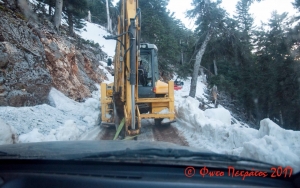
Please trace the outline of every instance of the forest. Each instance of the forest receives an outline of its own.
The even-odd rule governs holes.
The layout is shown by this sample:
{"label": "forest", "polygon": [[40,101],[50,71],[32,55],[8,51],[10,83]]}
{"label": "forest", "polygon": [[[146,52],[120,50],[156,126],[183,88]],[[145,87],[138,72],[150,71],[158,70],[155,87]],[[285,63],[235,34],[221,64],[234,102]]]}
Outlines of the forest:
{"label": "forest", "polygon": [[[244,110],[247,120],[257,124],[264,118],[269,118],[273,120],[283,128],[296,130],[300,130],[300,64],[299,60],[300,52],[299,46],[300,38],[299,31],[300,27],[299,16],[285,13],[272,12],[271,17],[268,22],[258,26],[254,25],[254,17],[248,12],[255,0],[239,0],[236,5],[235,16],[230,16],[220,5],[222,1],[202,0],[192,0],[193,8],[186,13],[187,17],[195,20],[195,31],[187,29],[181,21],[175,18],[174,13],[168,10],[168,0],[139,0],[139,6],[142,11],[142,41],[157,44],[159,51],[159,67],[162,77],[171,78],[174,74],[183,79],[191,75],[192,79],[190,96],[195,97],[197,75],[203,70],[207,76],[209,86],[217,85],[219,92],[224,93],[236,106]],[[70,36],[74,34],[74,30],[84,27],[82,20],[87,17],[89,10],[91,14],[91,22],[107,26],[106,0],[63,0],[62,10],[66,18]],[[112,28],[116,32],[117,19],[119,12],[119,2],[115,7],[111,0],[108,0],[108,5]],[[51,8],[55,7],[58,0],[38,0],[51,6],[48,10],[44,9],[44,14],[48,15],[49,19],[54,20],[54,13]],[[300,12],[300,0],[294,0],[293,7]],[[40,8],[44,5],[39,3]]]}

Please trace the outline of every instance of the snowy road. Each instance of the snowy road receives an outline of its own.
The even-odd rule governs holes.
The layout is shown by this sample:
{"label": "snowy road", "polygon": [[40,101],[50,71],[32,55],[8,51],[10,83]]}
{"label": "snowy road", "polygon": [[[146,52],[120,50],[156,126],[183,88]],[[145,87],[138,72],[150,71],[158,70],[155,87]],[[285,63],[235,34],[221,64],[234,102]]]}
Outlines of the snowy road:
{"label": "snowy road", "polygon": [[[156,126],[155,127],[154,122],[151,118],[151,120],[145,119],[146,120],[142,120],[141,134],[137,137],[137,140],[148,141],[159,141],[168,142],[183,146],[188,146],[188,143],[184,137],[179,134],[179,132],[176,127],[172,126],[174,125],[168,126]],[[115,127],[109,127],[107,128],[103,128],[102,130],[96,138],[98,140],[113,140],[114,137],[116,132]]]}

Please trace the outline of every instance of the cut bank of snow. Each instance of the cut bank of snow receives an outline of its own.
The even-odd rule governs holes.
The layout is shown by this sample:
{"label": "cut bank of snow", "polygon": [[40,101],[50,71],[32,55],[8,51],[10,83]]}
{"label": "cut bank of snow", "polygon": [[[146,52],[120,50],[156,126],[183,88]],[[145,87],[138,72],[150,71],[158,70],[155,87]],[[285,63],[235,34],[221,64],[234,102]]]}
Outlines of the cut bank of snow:
{"label": "cut bank of snow", "polygon": [[102,37],[105,36],[112,35],[106,31],[105,28],[97,24],[89,23],[91,22],[84,21],[84,22],[86,25],[86,27],[77,32],[83,39],[93,41],[96,43],[100,43],[99,44],[104,52],[108,54],[108,56],[114,57],[115,54],[116,40],[107,40]]}
{"label": "cut bank of snow", "polygon": [[[199,101],[188,96],[190,79],[184,82],[183,90],[175,91],[175,105],[177,120],[177,122],[172,124],[174,126],[181,132],[188,142],[191,147],[207,149],[214,152],[224,154],[229,154],[258,160],[274,164],[280,166],[290,166],[294,168],[294,172],[300,171],[300,131],[285,130],[280,127],[269,119],[265,119],[261,121],[259,130],[243,126],[238,122],[231,124],[231,120],[232,118],[229,111],[223,108],[210,109],[203,111],[199,108]],[[206,86],[198,80],[196,96],[200,98],[204,98],[203,91],[205,90]]]}
{"label": "cut bank of snow", "polygon": [[[14,128],[17,135],[19,135],[19,143],[30,142],[53,141],[72,140],[94,140],[101,130],[98,124],[100,120],[100,110],[99,91],[92,92],[93,98],[88,98],[83,104],[70,99],[54,88],[52,88],[49,94],[49,99],[52,106],[44,104],[31,107],[0,107],[0,118],[7,124]],[[93,130],[94,134],[89,134],[89,130]],[[88,133],[91,137],[85,137]],[[95,126],[99,128],[95,129]],[[99,89],[101,88],[97,85]]]}

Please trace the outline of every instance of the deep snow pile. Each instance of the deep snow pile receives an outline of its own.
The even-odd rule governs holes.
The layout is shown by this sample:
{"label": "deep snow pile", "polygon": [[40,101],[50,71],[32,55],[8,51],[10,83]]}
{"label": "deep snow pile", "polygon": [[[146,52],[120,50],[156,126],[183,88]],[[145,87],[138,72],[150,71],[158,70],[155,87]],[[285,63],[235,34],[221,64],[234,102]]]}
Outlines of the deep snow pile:
{"label": "deep snow pile", "polygon": [[[295,172],[300,170],[300,132],[298,131],[286,130],[281,128],[269,119],[265,119],[260,122],[260,129],[257,130],[241,124],[238,122],[232,124],[232,118],[229,111],[220,106],[215,109],[209,109],[202,111],[199,107],[199,101],[190,97],[181,97],[188,95],[190,83],[190,78],[184,82],[183,90],[175,91],[175,99],[177,122],[172,125],[177,127],[186,139],[191,147],[207,149],[217,153],[238,155],[239,156],[267,162],[275,165],[292,166]],[[202,83],[200,78],[198,78],[196,97],[204,98],[203,91],[205,90],[206,86]]]}
{"label": "deep snow pile", "polygon": [[[99,91],[93,92],[93,98],[89,98],[83,104],[70,99],[54,88],[52,88],[49,94],[49,98],[51,106],[46,104],[29,107],[0,107],[0,120],[1,118],[0,124],[3,123],[0,127],[3,127],[4,122],[12,129],[15,134],[19,135],[18,142],[22,143],[27,142],[56,141],[88,139],[87,138],[83,138],[85,133],[94,128],[94,126],[99,124],[100,105],[99,98]],[[7,127],[6,135],[12,135]],[[98,125],[98,133],[100,129]],[[95,138],[90,137],[91,140]]]}

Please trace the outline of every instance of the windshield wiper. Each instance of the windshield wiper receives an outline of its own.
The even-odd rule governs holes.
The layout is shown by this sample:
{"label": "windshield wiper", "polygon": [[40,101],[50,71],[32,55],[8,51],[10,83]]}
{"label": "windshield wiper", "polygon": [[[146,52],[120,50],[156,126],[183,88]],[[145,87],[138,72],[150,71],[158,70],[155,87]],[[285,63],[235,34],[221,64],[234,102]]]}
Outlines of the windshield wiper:
{"label": "windshield wiper", "polygon": [[16,154],[12,154],[5,152],[0,151],[0,158],[7,157],[20,157],[20,155]]}
{"label": "windshield wiper", "polygon": [[139,159],[141,158],[150,160],[154,158],[158,159],[169,159],[180,160],[196,162],[207,161],[230,162],[238,162],[240,163],[245,162],[249,162],[268,166],[272,166],[272,164],[267,163],[256,160],[230,155],[219,154],[215,153],[199,152],[191,151],[183,149],[139,149],[135,150],[127,149],[125,150],[109,152],[103,152],[91,154],[74,160],[84,160],[95,159],[97,160],[114,158],[115,159],[123,159],[134,158]]}

